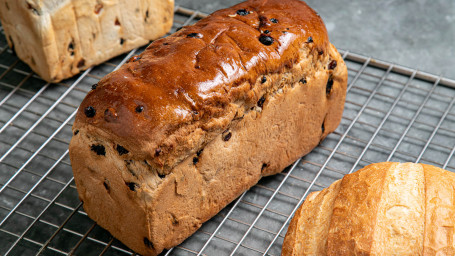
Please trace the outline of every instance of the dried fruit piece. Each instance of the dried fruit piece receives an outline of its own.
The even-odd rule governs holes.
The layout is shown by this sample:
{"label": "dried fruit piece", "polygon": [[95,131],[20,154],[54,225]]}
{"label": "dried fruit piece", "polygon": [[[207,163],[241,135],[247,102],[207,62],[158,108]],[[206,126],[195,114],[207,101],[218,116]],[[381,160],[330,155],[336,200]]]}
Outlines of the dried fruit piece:
{"label": "dried fruit piece", "polygon": [[229,132],[227,134],[223,136],[223,141],[229,141],[232,136],[232,134],[233,133]]}
{"label": "dried fruit piece", "polygon": [[268,46],[272,44],[273,44],[274,40],[272,37],[266,35],[262,35],[259,37],[259,41],[263,44]]}
{"label": "dried fruit piece", "polygon": [[144,108],[142,105],[140,105],[136,107],[135,111],[138,113],[139,113],[143,112]]}
{"label": "dried fruit piece", "polygon": [[129,151],[120,145],[117,144],[116,149],[118,151],[119,155],[121,155],[128,154],[129,152]]}
{"label": "dried fruit piece", "polygon": [[265,97],[263,96],[262,96],[257,103],[257,105],[261,108],[262,108],[265,101]]}
{"label": "dried fruit piece", "polygon": [[236,11],[236,15],[237,14],[241,16],[245,16],[249,14],[249,12],[245,9],[240,9]]}
{"label": "dried fruit piece", "polygon": [[329,70],[331,70],[335,69],[337,65],[337,61],[336,60],[332,60],[329,64],[328,66]]}
{"label": "dried fruit piece", "polygon": [[98,156],[99,155],[105,156],[106,153],[105,148],[103,145],[97,145],[93,144],[95,145],[91,145],[91,150],[95,152]]}
{"label": "dried fruit piece", "polygon": [[95,116],[96,112],[96,110],[91,106],[86,107],[84,110],[84,114],[85,112],[86,117],[91,118]]}

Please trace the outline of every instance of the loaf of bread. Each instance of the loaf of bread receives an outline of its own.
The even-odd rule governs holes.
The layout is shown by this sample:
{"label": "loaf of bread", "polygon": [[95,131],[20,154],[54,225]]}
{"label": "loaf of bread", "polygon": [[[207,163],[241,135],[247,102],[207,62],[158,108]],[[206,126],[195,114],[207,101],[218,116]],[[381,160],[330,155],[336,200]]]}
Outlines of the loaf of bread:
{"label": "loaf of bread", "polygon": [[429,165],[409,163],[384,162],[370,165],[352,174],[347,175],[320,192],[314,192],[309,195],[303,205],[298,209],[289,226],[283,245],[282,255],[320,255],[338,255],[455,255],[454,231],[455,223],[455,174],[451,172]]}
{"label": "loaf of bread", "polygon": [[151,40],[163,36],[172,26],[174,0],[0,0],[0,19],[9,45],[22,61],[45,80],[51,82],[56,82],[79,73],[79,72],[139,46],[147,44]]}
{"label": "loaf of bread", "polygon": [[218,11],[194,25],[185,27],[174,34],[153,42],[142,54],[135,56],[118,70],[103,78],[81,103],[73,128],[74,135],[70,144],[70,157],[79,194],[88,215],[129,247],[144,255],[156,255],[164,249],[177,245],[197,230],[206,221],[264,176],[278,173],[298,158],[312,150],[329,133],[335,130],[341,119],[347,85],[347,69],[337,50],[329,43],[326,30],[320,17],[303,2],[296,0],[251,0],[230,8]]}

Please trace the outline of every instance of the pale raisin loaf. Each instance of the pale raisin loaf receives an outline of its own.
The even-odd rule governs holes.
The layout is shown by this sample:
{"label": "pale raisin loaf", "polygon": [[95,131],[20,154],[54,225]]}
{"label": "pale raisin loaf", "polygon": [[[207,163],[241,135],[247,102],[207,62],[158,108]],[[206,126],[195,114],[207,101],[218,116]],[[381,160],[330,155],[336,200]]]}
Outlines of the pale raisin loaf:
{"label": "pale raisin loaf", "polygon": [[290,224],[284,241],[282,256],[327,255],[339,256],[351,255],[455,255],[455,247],[453,230],[455,225],[455,187],[455,174],[451,172],[430,165],[409,163],[384,162],[370,165],[337,181],[324,190],[310,194],[304,203],[297,211]]}
{"label": "pale raisin loaf", "polygon": [[185,27],[169,37],[155,41],[144,52],[101,80],[82,102],[73,127],[74,135],[70,145],[70,156],[80,197],[89,216],[132,249],[144,255],[154,255],[181,242],[199,228],[202,224],[244,191],[257,183],[262,176],[275,174],[312,149],[329,133],[335,130],[341,119],[347,85],[347,69],[337,50],[329,43],[326,30],[320,17],[303,2],[296,0],[256,0],[245,2],[228,9],[218,11],[194,25]]}
{"label": "pale raisin loaf", "polygon": [[0,18],[9,45],[17,54],[20,59],[29,65],[31,69],[47,81],[54,82],[70,77],[91,66],[96,65],[120,54],[147,43],[151,40],[164,35],[172,27],[174,0],[0,0]]}

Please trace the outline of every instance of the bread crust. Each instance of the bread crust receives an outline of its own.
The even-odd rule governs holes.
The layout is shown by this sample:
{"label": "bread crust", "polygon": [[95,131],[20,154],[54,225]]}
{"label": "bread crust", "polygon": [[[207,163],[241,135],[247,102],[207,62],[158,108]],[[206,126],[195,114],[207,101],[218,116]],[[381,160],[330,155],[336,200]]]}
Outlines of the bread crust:
{"label": "bread crust", "polygon": [[115,56],[146,44],[150,41],[160,37],[170,30],[172,25],[174,0],[50,0],[0,0],[0,18],[9,45],[16,53],[20,59],[26,63],[39,75],[45,80],[51,82],[57,82],[75,75],[89,67],[99,64]]}
{"label": "bread crust", "polygon": [[[433,166],[423,164],[386,162],[370,165],[337,181],[328,188],[309,198],[298,210],[291,222],[284,241],[282,255],[440,255],[453,255],[454,251],[453,235],[450,231],[455,224],[453,216],[454,207],[453,186],[455,179],[455,174]],[[303,216],[319,215],[328,216],[323,222],[311,222],[312,217],[307,218]],[[321,205],[321,200],[331,200],[334,204],[327,206]],[[315,233],[326,225],[331,226],[322,233]],[[317,251],[312,249],[312,244],[319,244],[321,249]],[[317,208],[325,208],[323,213],[317,212]]]}
{"label": "bread crust", "polygon": [[[314,70],[326,69],[331,74],[333,70],[328,70],[329,63],[334,59],[324,24],[318,15],[303,2],[294,0],[252,0],[233,7],[218,11],[194,25],[185,27],[172,35],[154,42],[141,54],[132,58],[130,62],[103,78],[97,85],[97,89],[90,92],[81,104],[81,109],[76,116],[76,129],[79,123],[92,125],[109,132],[117,142],[145,158],[151,166],[165,176],[179,163],[202,148],[218,134],[227,130],[234,124],[232,120],[256,106],[261,97],[270,94],[279,89],[275,80],[281,74],[301,61],[306,61],[299,72],[302,81],[313,75]],[[93,107],[98,113],[93,117],[87,117],[82,110],[88,107]],[[265,37],[272,37],[273,43],[265,46],[260,40]],[[343,76],[332,76],[330,82],[335,81],[342,82]],[[104,113],[107,108],[115,117],[106,119]],[[249,13],[245,15],[237,14],[237,10],[244,10]],[[282,77],[291,83],[295,77]],[[136,112],[137,107],[142,107],[143,111]],[[267,82],[260,82],[264,75]],[[339,108],[332,110],[339,112]]]}
{"label": "bread crust", "polygon": [[[177,245],[193,233],[206,221],[247,189],[256,184],[261,177],[279,172],[300,157],[310,151],[328,134],[336,129],[341,119],[347,83],[347,69],[340,55],[324,36],[316,37],[325,31],[300,30],[301,26],[286,21],[287,12],[301,11],[310,20],[318,20],[323,25],[317,15],[298,0],[271,1],[250,1],[213,14],[208,19],[167,38],[156,41],[140,56],[102,80],[82,103],[73,127],[74,135],[70,144],[70,156],[78,192],[88,215],[130,248],[144,255],[156,255],[164,249]],[[227,16],[232,24],[250,24],[245,21],[238,23],[230,20],[239,9],[253,10],[282,22],[289,30],[278,29],[284,36],[279,39],[280,46],[253,45],[251,51],[261,50],[259,54],[270,51],[270,54],[253,65],[245,72],[236,69],[239,74],[214,81],[208,78],[213,70],[206,70],[207,74],[194,77],[194,81],[179,85],[186,92],[198,92],[205,81],[211,81],[214,89],[198,98],[190,93],[185,94],[192,98],[201,116],[196,120],[176,119],[167,112],[161,117],[154,114],[159,110],[177,112],[186,110],[188,102],[177,93],[174,101],[159,101],[176,87],[165,82],[156,84],[150,82],[162,73],[169,77],[182,75],[172,66],[165,66],[157,73],[154,62],[157,58],[173,65],[195,61],[195,54],[190,58],[182,46],[195,47],[186,37],[188,33],[196,30],[206,38],[223,30]],[[226,47],[236,51],[237,58],[249,50],[236,48],[242,43],[231,40],[227,42],[213,42],[214,47]],[[226,54],[207,59],[207,64],[220,66],[224,62]],[[164,48],[171,45],[176,52],[171,51],[160,57],[153,55]],[[87,117],[83,111],[91,105],[96,111],[95,117]],[[132,76],[136,67],[148,76]],[[250,32],[251,24],[247,27],[240,26],[238,33]],[[316,43],[307,43],[309,33],[315,36]],[[291,9],[276,9],[279,2]],[[173,151],[165,146],[162,141],[172,145]],[[279,51],[279,59],[275,49],[288,45]]]}

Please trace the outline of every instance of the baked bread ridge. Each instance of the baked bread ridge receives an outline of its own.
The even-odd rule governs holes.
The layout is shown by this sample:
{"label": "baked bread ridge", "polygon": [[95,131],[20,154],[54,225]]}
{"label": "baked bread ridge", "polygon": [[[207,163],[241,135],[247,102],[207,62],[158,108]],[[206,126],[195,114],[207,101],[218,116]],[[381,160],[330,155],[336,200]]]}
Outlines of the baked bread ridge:
{"label": "baked bread ridge", "polygon": [[[324,24],[318,15],[303,2],[296,0],[251,0],[227,9],[218,11],[194,25],[185,27],[173,35],[154,41],[140,56],[135,56],[118,70],[104,77],[82,102],[76,117],[75,129],[80,124],[90,124],[108,132],[115,141],[142,158],[162,175],[167,175],[179,163],[202,148],[219,134],[229,129],[234,118],[256,106],[263,96],[277,90],[273,77],[285,72],[303,58],[312,58],[302,76],[302,81],[306,80],[306,75],[311,76],[311,67],[326,68],[332,63],[332,68],[337,69],[337,61],[329,56],[330,46]],[[84,112],[87,107],[96,111],[93,116],[87,117]],[[334,76],[328,83],[341,78]],[[266,82],[261,83],[263,75]]]}
{"label": "baked bread ridge", "polygon": [[[455,209],[454,202],[454,190],[455,174],[451,172],[430,165],[422,164],[385,162],[370,165],[352,174],[347,175],[316,195],[308,198],[297,211],[289,226],[283,245],[282,255],[441,255],[454,255],[455,249],[453,238],[453,233],[447,231],[455,225],[453,214]],[[323,208],[324,221],[314,221],[319,208]],[[320,201],[332,201],[328,204],[320,205]],[[316,231],[322,229],[326,230],[322,234]]]}
{"label": "baked bread ridge", "polygon": [[[136,119],[128,117],[118,105],[111,107],[102,104],[118,104],[126,101],[111,96],[113,92],[121,91],[124,97],[134,103],[133,110],[145,102],[133,85],[127,93],[117,81],[129,82],[121,79],[133,63],[138,63],[137,56],[128,64],[99,83],[96,89],[89,94],[82,104],[73,127],[74,135],[70,144],[70,156],[78,192],[88,215],[117,238],[135,251],[144,255],[156,255],[164,249],[177,245],[198,229],[202,223],[213,216],[244,191],[257,183],[262,176],[275,174],[312,149],[329,133],[335,130],[341,120],[347,81],[347,69],[340,55],[330,43],[326,42],[327,46],[321,53],[317,45],[309,46],[306,37],[293,52],[293,61],[272,64],[278,67],[258,73],[253,70],[247,75],[255,78],[237,80],[238,86],[227,92],[225,98],[215,98],[221,101],[232,100],[225,108],[238,107],[232,112],[212,112],[213,118],[205,122],[217,128],[207,129],[211,135],[203,144],[191,123],[179,124],[191,131],[178,139],[179,144],[188,142],[195,147],[189,152],[181,151],[181,159],[167,173],[153,165],[153,158],[157,156],[156,147],[143,148],[145,137],[138,133],[128,134],[142,124]],[[94,103],[101,115],[91,119],[83,116],[86,107]],[[126,119],[119,121],[116,131],[105,125],[122,117]],[[161,44],[175,42],[172,35],[167,39],[156,40]],[[109,90],[109,82],[117,83],[118,90]],[[221,13],[235,13],[239,8],[235,6]],[[144,82],[129,76],[139,86],[147,86]],[[248,4],[264,2],[251,0]],[[145,105],[141,112],[145,112],[149,106]],[[143,133],[149,134],[150,129],[144,129]],[[139,56],[146,61],[145,53]],[[169,152],[159,152],[159,156],[164,154]],[[297,1],[279,1],[284,2],[301,2]]]}
{"label": "baked bread ridge", "polygon": [[75,75],[89,67],[99,64],[115,56],[146,44],[150,41],[162,36],[169,31],[172,25],[174,0],[42,0],[0,0],[0,18],[9,45],[22,61],[26,63],[39,75],[48,82],[57,82]]}

